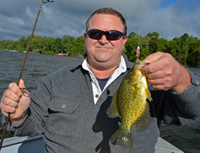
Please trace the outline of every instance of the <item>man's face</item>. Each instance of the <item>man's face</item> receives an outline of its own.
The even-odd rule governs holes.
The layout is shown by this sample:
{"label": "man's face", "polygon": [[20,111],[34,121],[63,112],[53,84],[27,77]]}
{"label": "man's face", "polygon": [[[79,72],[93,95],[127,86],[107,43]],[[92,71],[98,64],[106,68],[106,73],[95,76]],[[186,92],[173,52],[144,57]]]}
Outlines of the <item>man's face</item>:
{"label": "man's face", "polygon": [[[117,66],[120,61],[121,57],[121,54],[124,49],[125,44],[127,40],[127,37],[123,39],[123,35],[119,40],[111,41],[107,40],[106,36],[102,34],[102,38],[100,40],[96,40],[92,39],[85,33],[84,35],[85,43],[85,47],[87,52],[89,65],[94,68],[102,70],[112,68]],[[123,33],[124,33],[124,31],[123,24],[119,17],[113,15],[103,14],[95,14],[90,20],[89,22],[88,31],[92,29],[96,29],[104,31],[115,30],[119,31]]]}

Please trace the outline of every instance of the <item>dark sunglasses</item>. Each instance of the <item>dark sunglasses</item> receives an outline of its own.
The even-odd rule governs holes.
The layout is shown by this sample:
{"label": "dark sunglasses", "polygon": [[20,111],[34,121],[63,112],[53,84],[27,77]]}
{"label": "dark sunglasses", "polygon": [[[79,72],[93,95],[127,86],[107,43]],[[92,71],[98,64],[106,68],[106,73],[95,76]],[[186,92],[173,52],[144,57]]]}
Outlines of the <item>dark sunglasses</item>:
{"label": "dark sunglasses", "polygon": [[95,29],[93,29],[88,31],[87,32],[88,36],[92,39],[99,40],[101,39],[103,34],[106,36],[107,40],[113,40],[111,41],[118,40],[124,35],[124,33],[114,30],[107,31],[103,31]]}

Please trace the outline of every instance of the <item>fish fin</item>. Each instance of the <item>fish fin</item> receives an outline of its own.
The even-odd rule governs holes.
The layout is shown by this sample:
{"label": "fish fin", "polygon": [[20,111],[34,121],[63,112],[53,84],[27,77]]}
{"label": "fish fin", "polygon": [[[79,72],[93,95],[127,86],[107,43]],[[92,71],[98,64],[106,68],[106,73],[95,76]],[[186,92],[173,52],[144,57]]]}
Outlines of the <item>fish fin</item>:
{"label": "fish fin", "polygon": [[118,111],[117,104],[117,95],[118,91],[116,91],[113,97],[111,104],[107,110],[107,115],[112,118],[115,118],[120,116]]}
{"label": "fish fin", "polygon": [[128,149],[132,149],[133,147],[133,142],[132,137],[130,132],[123,131],[121,128],[119,129],[114,133],[110,139],[110,141],[113,145],[116,141],[116,144],[118,144],[122,146],[123,148]]}
{"label": "fish fin", "polygon": [[136,76],[133,78],[129,77],[129,79],[128,84],[132,86],[135,86],[138,82],[138,78]]}
{"label": "fish fin", "polygon": [[146,95],[150,102],[152,99],[152,98],[149,90],[147,89],[145,89],[145,91]]}
{"label": "fish fin", "polygon": [[136,131],[140,132],[145,130],[150,126],[151,122],[151,120],[149,108],[149,103],[147,103],[145,107],[145,109],[141,116],[140,116],[132,126]]}
{"label": "fish fin", "polygon": [[139,89],[140,88],[136,86],[134,89],[133,95],[133,99],[135,99],[137,97]]}

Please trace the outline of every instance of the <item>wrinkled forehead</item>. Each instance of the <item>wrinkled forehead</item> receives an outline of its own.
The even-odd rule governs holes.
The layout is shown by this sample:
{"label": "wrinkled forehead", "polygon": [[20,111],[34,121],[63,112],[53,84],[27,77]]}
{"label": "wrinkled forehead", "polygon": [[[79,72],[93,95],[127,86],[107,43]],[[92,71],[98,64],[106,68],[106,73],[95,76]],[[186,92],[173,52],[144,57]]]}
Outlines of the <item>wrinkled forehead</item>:
{"label": "wrinkled forehead", "polygon": [[88,30],[93,29],[105,30],[106,29],[113,30],[117,30],[123,32],[124,32],[124,29],[123,24],[119,17],[115,15],[105,14],[94,14],[91,18],[88,23]]}
{"label": "wrinkled forehead", "polygon": [[95,14],[89,18],[87,22],[86,23],[86,31],[90,30],[91,29],[91,25],[93,25],[93,23],[100,24],[98,23],[102,23],[103,18],[105,20],[112,19],[112,22],[115,23],[115,26],[117,22],[119,26],[120,24],[120,29],[110,29],[113,30],[117,30],[122,32],[126,34],[126,29],[128,29],[124,27],[126,27],[123,23],[119,16],[111,14],[105,14],[101,13],[103,14],[99,13],[101,14]]}

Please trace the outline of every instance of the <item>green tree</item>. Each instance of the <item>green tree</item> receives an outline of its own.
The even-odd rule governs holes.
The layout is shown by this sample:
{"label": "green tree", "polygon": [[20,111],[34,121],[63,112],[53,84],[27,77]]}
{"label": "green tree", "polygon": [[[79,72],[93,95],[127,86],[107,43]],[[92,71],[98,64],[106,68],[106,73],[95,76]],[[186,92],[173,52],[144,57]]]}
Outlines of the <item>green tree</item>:
{"label": "green tree", "polygon": [[26,50],[27,47],[25,42],[25,38],[23,35],[17,42],[16,46],[16,50],[21,51]]}
{"label": "green tree", "polygon": [[175,48],[176,52],[175,50],[176,54],[175,52],[176,56],[174,56],[176,60],[180,62],[181,64],[182,62],[181,58],[182,60],[181,56],[181,39],[176,37],[173,39],[176,49]]}
{"label": "green tree", "polygon": [[75,38],[71,36],[67,35],[68,36],[64,35],[63,38],[63,48],[67,55],[72,56],[75,54],[73,53],[75,49],[75,46],[72,44],[76,44],[74,43],[75,39]]}
{"label": "green tree", "polygon": [[60,53],[62,49],[62,39],[58,38],[56,38],[54,42],[54,51],[55,49],[57,53]]}
{"label": "green tree", "polygon": [[192,41],[189,46],[189,52],[188,52],[189,54],[187,59],[187,63],[189,66],[196,67],[200,67],[200,40],[197,40],[193,39],[196,41]]}
{"label": "green tree", "polygon": [[180,57],[181,55],[181,60],[184,65],[186,65],[186,61],[188,57],[189,43],[189,36],[186,32],[184,35],[180,37],[181,41],[181,50],[179,52]]}
{"label": "green tree", "polygon": [[77,55],[75,56],[79,56],[79,57],[83,55],[86,51],[85,50],[85,46],[84,48],[85,41],[83,37],[84,36],[79,36],[81,37],[77,37],[76,40],[76,47]]}
{"label": "green tree", "polygon": [[157,51],[167,52],[168,40],[163,38],[162,38],[158,40],[157,49]]}
{"label": "green tree", "polygon": [[41,45],[39,46],[41,46],[43,51],[45,51],[47,48],[48,38],[47,37],[43,37],[41,40]]}
{"label": "green tree", "polygon": [[137,36],[138,35],[134,32],[132,32],[128,35],[128,39],[131,40],[132,38]]}
{"label": "green tree", "polygon": [[[31,35],[30,35],[24,40],[24,44],[26,47],[27,49]],[[32,40],[33,40],[33,39],[35,36],[34,34],[32,38]],[[30,51],[33,49],[30,47],[29,50]],[[33,41],[32,42],[31,40],[31,45],[33,42]]]}
{"label": "green tree", "polygon": [[159,40],[159,33],[155,32],[151,33],[148,33],[147,35],[149,42],[149,49],[150,53],[155,53],[156,52],[160,50],[158,50]]}
{"label": "green tree", "polygon": [[177,42],[172,40],[171,39],[168,43],[167,47],[166,52],[171,54],[176,60],[177,58],[177,50],[176,52],[177,48]]}
{"label": "green tree", "polygon": [[136,51],[138,46],[138,42],[139,36],[134,35],[134,37],[130,36],[134,33],[130,33],[132,34],[128,36],[129,38],[126,43],[125,46],[126,50],[125,48],[124,52],[127,56],[130,61],[135,61],[136,59]]}
{"label": "green tree", "polygon": [[17,42],[15,41],[11,41],[9,45],[7,46],[8,50],[15,50]]}
{"label": "green tree", "polygon": [[[173,40],[169,40],[162,38],[159,39],[159,33],[156,32],[150,33],[143,37],[138,35],[134,32],[132,32],[128,35],[128,39],[125,45],[124,53],[126,54],[129,60],[134,62],[136,60],[136,56],[137,46],[140,45],[140,59],[143,60],[144,58],[152,53],[159,51],[170,53],[176,60],[185,65],[192,66],[200,66],[200,40],[196,37],[190,36],[186,33],[179,38],[175,37]],[[61,38],[44,37],[38,36],[36,37],[34,34],[31,44],[31,46],[29,51],[34,50],[42,50],[42,54],[55,54],[56,50],[56,54],[60,52],[70,56],[82,56],[85,52],[84,44],[84,40],[82,36],[75,38],[69,35],[65,35]],[[5,49],[22,51],[26,49],[28,45],[31,34],[25,39],[24,35],[18,41],[4,40],[0,41],[0,49]]]}

